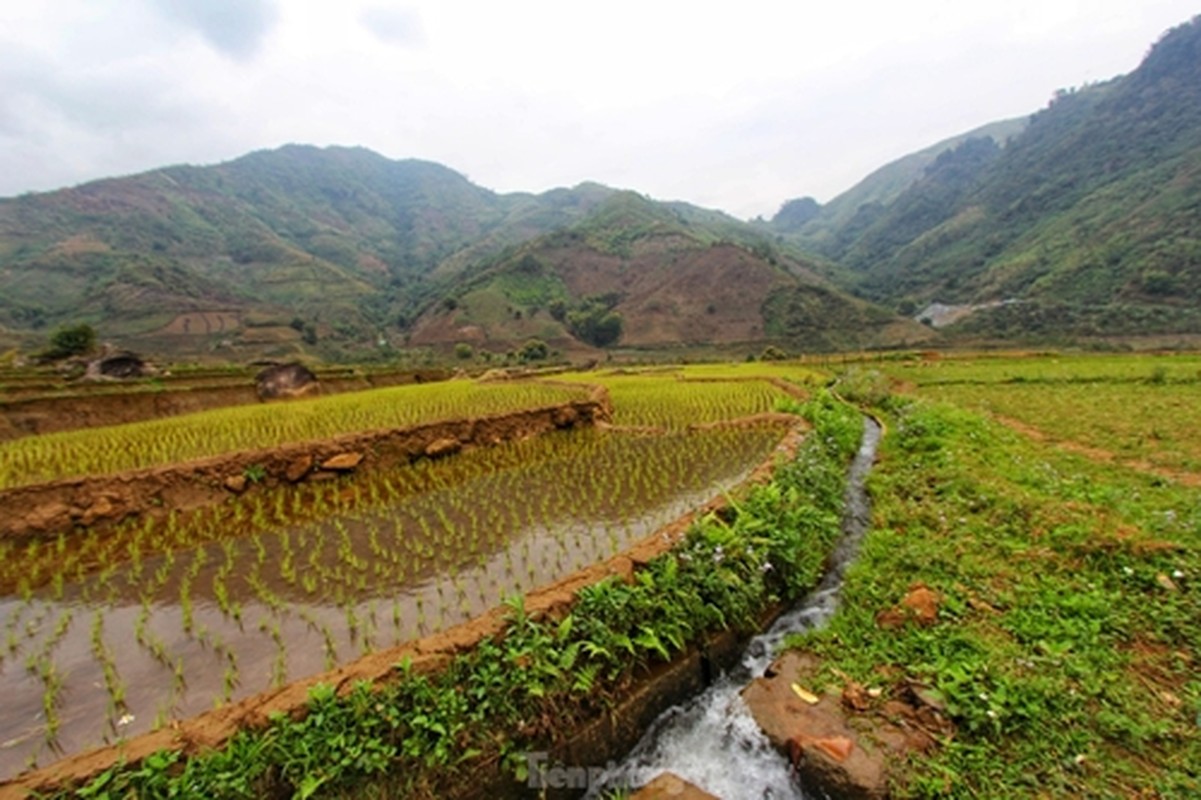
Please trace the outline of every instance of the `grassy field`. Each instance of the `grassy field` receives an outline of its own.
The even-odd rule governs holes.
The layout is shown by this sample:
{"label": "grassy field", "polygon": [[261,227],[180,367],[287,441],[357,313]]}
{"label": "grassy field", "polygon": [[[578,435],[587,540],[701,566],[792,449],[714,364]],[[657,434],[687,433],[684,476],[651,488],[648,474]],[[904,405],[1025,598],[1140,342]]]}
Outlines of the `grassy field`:
{"label": "grassy field", "polygon": [[1093,456],[1140,463],[1167,470],[1193,472],[1201,470],[1201,360],[1195,356],[1129,356],[1125,355],[947,360],[890,369],[891,376],[914,385],[919,396],[945,401],[1019,423],[1054,441],[1080,445],[1099,451]]}
{"label": "grassy field", "polygon": [[[1111,433],[1125,414],[1137,418],[1155,408],[1194,408],[1196,360],[1180,359],[1159,379],[1160,359],[1124,357],[1040,362],[989,360],[904,369],[893,375],[918,373],[918,398],[895,398],[885,403],[890,432],[869,488],[874,499],[874,527],[848,577],[841,609],[828,628],[791,643],[821,654],[831,683],[842,683],[838,671],[869,687],[913,683],[930,688],[957,728],[954,737],[900,769],[897,797],[1120,797],[1189,798],[1201,795],[1201,494],[1181,481],[1053,445],[941,400],[1018,418],[1051,435],[1117,449],[1129,441]],[[1126,425],[1156,425],[1161,435],[1119,451],[1135,458],[1192,468],[1198,434],[1168,412]],[[937,623],[885,629],[877,621],[919,583],[940,597]]]}

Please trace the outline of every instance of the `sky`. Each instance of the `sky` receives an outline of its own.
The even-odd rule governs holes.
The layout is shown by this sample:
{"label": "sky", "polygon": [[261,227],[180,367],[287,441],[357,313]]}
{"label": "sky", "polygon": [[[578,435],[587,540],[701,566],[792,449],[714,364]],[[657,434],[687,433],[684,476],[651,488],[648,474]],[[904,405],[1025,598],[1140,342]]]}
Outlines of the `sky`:
{"label": "sky", "polygon": [[684,200],[745,218],[772,215],[785,200],[809,194],[823,203],[895,158],[992,121],[1030,114],[1045,106],[1055,91],[1130,73],[1161,33],[1201,12],[1193,0],[1010,0],[984,3],[947,0],[806,2],[637,0],[578,1],[374,0],[43,0],[0,3],[0,198],[183,163],[210,164],[290,143],[364,146],[390,157],[438,161],[495,192],[541,191],[591,180],[666,200]]}

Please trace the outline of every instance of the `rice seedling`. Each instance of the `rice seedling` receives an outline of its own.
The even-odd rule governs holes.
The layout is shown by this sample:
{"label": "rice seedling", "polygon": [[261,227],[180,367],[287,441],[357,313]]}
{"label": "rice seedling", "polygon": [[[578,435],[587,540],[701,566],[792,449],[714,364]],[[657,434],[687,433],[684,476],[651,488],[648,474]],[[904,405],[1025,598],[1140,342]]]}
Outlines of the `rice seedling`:
{"label": "rice seedling", "polygon": [[[650,436],[579,430],[459,454],[450,459],[358,475],[352,488],[340,482],[303,484],[233,498],[224,506],[115,524],[98,537],[87,533],[70,539],[62,553],[57,541],[39,546],[1,545],[0,583],[24,603],[6,622],[6,646],[14,658],[33,637],[51,638],[61,603],[74,602],[88,614],[136,603],[120,627],[94,619],[93,658],[101,667],[112,719],[136,691],[140,707],[157,707],[154,725],[183,710],[229,702],[298,675],[307,655],[295,637],[320,636],[318,659],[327,669],[383,645],[440,629],[489,609],[504,595],[533,588],[614,553],[744,476],[780,439],[779,425],[685,432],[691,423],[770,410],[779,392],[769,384],[754,381],[731,384],[658,381],[652,391],[622,380],[616,395],[620,415],[622,391],[636,405],[629,419],[670,429],[666,435]],[[164,672],[163,686],[123,686],[113,652],[143,675],[139,659]],[[75,558],[56,584],[53,577],[64,556]],[[65,638],[87,634],[69,624]]]}
{"label": "rice seedling", "polygon": [[234,406],[165,419],[108,427],[84,429],[0,442],[0,488],[78,475],[101,474],[190,460],[228,452],[266,448],[281,444],[324,439],[346,432],[406,427],[423,423],[554,405],[586,397],[586,390],[531,382],[479,383],[468,381],[452,381],[443,383],[403,386],[330,396],[281,405]]}

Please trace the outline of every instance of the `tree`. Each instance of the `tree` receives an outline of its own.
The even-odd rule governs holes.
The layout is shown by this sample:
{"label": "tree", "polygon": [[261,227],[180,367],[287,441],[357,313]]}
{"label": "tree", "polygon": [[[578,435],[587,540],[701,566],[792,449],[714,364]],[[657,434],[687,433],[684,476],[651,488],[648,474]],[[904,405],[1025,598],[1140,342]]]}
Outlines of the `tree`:
{"label": "tree", "polygon": [[517,354],[518,359],[523,362],[539,360],[543,360],[547,358],[549,354],[549,350],[548,346],[544,341],[537,339],[531,339],[526,342]]}
{"label": "tree", "polygon": [[461,360],[469,360],[474,354],[474,349],[469,343],[461,342],[455,345],[454,351],[457,358]]}
{"label": "tree", "polygon": [[95,346],[97,336],[95,330],[89,325],[85,323],[72,326],[65,326],[56,330],[50,337],[50,347],[46,352],[46,356],[50,358],[65,358],[90,352]]}
{"label": "tree", "polygon": [[623,331],[623,320],[620,314],[611,310],[618,300],[617,295],[603,295],[586,299],[579,307],[566,313],[565,323],[572,335],[580,340],[597,347],[605,347],[618,341]]}

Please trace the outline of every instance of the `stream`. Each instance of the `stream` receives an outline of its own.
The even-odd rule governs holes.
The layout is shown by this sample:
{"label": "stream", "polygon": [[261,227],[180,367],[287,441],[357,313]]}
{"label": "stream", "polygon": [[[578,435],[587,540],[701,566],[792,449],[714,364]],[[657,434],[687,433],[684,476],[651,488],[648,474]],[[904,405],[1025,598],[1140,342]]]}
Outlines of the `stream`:
{"label": "stream", "polygon": [[870,524],[870,501],[864,488],[882,433],[879,424],[866,416],[863,438],[850,469],[842,522],[843,535],[832,556],[831,566],[819,585],[792,610],[785,613],[764,633],[751,639],[738,667],[717,679],[709,688],[685,704],[668,709],[649,728],[624,761],[608,769],[590,788],[587,798],[599,798],[611,790],[643,786],[662,772],[668,771],[725,800],[775,800],[810,797],[797,782],[787,758],[774,750],[747,710],[739,694],[747,683],[763,674],[774,659],[777,648],[786,635],[819,628],[834,614],[847,567],[855,559],[860,543]]}

